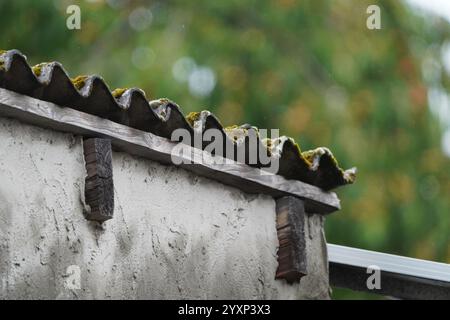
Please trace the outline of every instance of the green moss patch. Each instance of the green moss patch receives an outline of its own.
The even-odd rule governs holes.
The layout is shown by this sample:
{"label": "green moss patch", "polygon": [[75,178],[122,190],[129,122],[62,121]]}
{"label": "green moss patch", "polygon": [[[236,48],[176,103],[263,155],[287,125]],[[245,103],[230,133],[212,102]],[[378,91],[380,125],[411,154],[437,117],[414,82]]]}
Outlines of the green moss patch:
{"label": "green moss patch", "polygon": [[38,64],[32,67],[32,70],[34,74],[38,77],[40,76],[42,72],[42,68],[47,64],[47,62],[43,62],[43,63]]}
{"label": "green moss patch", "polygon": [[117,88],[111,92],[113,93],[112,94],[114,98],[118,99],[124,94],[127,89],[128,91],[128,88]]}
{"label": "green moss patch", "polygon": [[77,76],[76,78],[72,78],[71,81],[75,88],[79,90],[85,86],[87,78],[89,77],[85,76]]}
{"label": "green moss patch", "polygon": [[188,123],[192,126],[194,126],[194,123],[200,119],[201,112],[191,112],[185,117]]}
{"label": "green moss patch", "polygon": [[[5,70],[4,65],[4,61],[2,60],[0,60],[0,71],[4,71]],[[7,52],[8,51],[2,50],[0,48],[0,55],[1,55]]]}

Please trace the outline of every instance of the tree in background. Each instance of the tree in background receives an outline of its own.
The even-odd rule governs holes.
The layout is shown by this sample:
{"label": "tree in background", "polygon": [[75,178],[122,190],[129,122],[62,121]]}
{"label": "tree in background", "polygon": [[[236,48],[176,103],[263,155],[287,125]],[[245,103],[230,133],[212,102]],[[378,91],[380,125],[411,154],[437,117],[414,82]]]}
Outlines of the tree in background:
{"label": "tree in background", "polygon": [[[450,35],[449,23],[434,17],[418,17],[401,1],[327,1],[323,0],[299,1],[290,0],[210,1],[137,1],[115,0],[79,1],[82,11],[82,30],[67,30],[66,25],[66,8],[72,1],[0,1],[0,46],[4,49],[16,48],[28,55],[32,64],[53,59],[62,62],[71,75],[96,73],[102,75],[112,87],[142,87],[150,98],[168,97],[181,105],[186,112],[208,109],[218,115],[224,125],[248,123],[264,128],[280,128],[282,133],[294,137],[304,150],[326,145],[331,148],[343,167],[357,166],[359,171],[356,184],[338,191],[343,203],[343,210],[327,219],[328,242],[450,263],[450,163],[441,146],[443,130],[450,127],[450,104],[446,92],[449,85],[449,74],[444,68],[441,57]],[[379,4],[382,15],[382,30],[366,29],[367,8],[371,4]]]}

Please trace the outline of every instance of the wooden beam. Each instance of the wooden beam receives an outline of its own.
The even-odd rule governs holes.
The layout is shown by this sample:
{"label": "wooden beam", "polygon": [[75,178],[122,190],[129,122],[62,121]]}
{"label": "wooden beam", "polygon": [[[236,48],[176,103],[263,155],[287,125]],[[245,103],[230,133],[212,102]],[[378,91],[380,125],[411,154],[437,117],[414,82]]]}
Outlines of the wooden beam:
{"label": "wooden beam", "polygon": [[[66,107],[61,107],[52,103],[40,100],[0,88],[0,116],[15,118],[24,122],[54,130],[91,137],[101,137],[111,140],[112,145],[115,149],[163,163],[173,165],[172,158],[172,151],[176,143],[164,138],[85,113]],[[201,159],[205,161],[179,165],[184,168],[195,173],[234,187],[248,193],[254,193],[267,194],[277,198],[290,195],[304,200],[305,210],[312,213],[327,214],[340,209],[340,202],[335,192],[327,192],[315,186],[295,180],[288,180],[281,176],[264,173],[260,169],[251,167],[245,164],[236,162],[220,164],[211,160],[212,156],[208,153],[199,149],[191,148],[195,159]]]}
{"label": "wooden beam", "polygon": [[114,192],[113,177],[112,160],[111,141],[107,139],[91,138],[83,140],[83,147],[87,173],[85,181],[85,201],[88,206],[88,210],[84,213],[87,219],[103,222],[113,217],[114,205]]}
{"label": "wooden beam", "polygon": [[307,274],[307,266],[306,243],[304,226],[305,222],[305,217],[304,202],[297,198],[289,196],[278,199],[276,203],[277,232],[279,241],[278,258],[278,268],[276,274],[276,279],[285,279],[288,283],[299,282],[301,278]]}

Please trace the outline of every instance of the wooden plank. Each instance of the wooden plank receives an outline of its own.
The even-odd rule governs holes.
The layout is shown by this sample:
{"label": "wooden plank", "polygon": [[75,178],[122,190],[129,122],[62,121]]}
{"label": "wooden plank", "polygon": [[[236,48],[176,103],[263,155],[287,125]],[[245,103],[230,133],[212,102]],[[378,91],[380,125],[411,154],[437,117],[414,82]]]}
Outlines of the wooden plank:
{"label": "wooden plank", "polygon": [[278,255],[278,268],[276,274],[276,279],[285,279],[288,283],[299,282],[301,278],[307,274],[306,242],[304,229],[305,217],[304,202],[300,199],[288,195],[277,200],[276,204],[277,226],[277,232],[279,244]]}
{"label": "wooden plank", "polygon": [[85,181],[85,199],[88,209],[85,213],[86,219],[103,222],[112,218],[114,210],[114,190],[113,179],[112,158],[111,141],[108,139],[93,138],[83,139],[83,148],[85,159],[87,174]]}
{"label": "wooden plank", "polygon": [[[58,106],[52,103],[36,99],[0,88],[0,116],[11,117],[27,123],[64,132],[91,137],[102,137],[110,140],[114,149],[126,152],[130,154],[140,156],[166,164],[173,164],[171,157],[172,151],[176,144],[167,139],[104,119],[69,108]],[[305,210],[312,213],[327,214],[340,209],[340,202],[336,194],[332,192],[326,192],[317,187],[295,180],[288,180],[281,176],[264,173],[259,169],[238,162],[220,164],[212,161],[212,157],[209,153],[192,147],[191,153],[203,161],[195,161],[191,164],[181,164],[180,166],[195,173],[240,189],[245,192],[267,194],[277,198],[289,195],[305,200]],[[184,153],[180,158],[187,161],[187,157]]]}

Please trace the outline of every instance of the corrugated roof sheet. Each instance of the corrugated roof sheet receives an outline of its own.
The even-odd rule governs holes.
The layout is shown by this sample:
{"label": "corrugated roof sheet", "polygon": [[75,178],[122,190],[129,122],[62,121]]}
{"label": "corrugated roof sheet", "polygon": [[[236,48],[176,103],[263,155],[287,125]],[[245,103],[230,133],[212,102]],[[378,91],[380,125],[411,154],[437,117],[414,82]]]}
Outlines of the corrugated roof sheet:
{"label": "corrugated roof sheet", "polygon": [[[341,169],[330,151],[326,148],[319,148],[309,151],[301,152],[299,147],[292,138],[282,137],[275,140],[265,139],[259,139],[258,129],[247,125],[224,128],[216,117],[208,111],[190,113],[186,118],[177,104],[167,99],[161,99],[148,101],[143,90],[136,88],[110,90],[104,80],[98,76],[79,76],[71,79],[60,63],[56,62],[42,63],[30,68],[25,56],[17,50],[0,51],[0,87],[46,101],[101,117],[137,129],[170,139],[172,133],[175,129],[182,128],[188,130],[191,134],[213,128],[218,129],[223,135],[225,143],[236,149],[243,147],[248,155],[248,138],[251,131],[257,135],[259,146],[265,149],[268,155],[279,158],[280,164],[278,174],[288,179],[299,180],[319,187],[328,190],[354,182],[356,172],[354,168],[345,171]],[[259,162],[251,166],[260,167],[264,166]]]}

